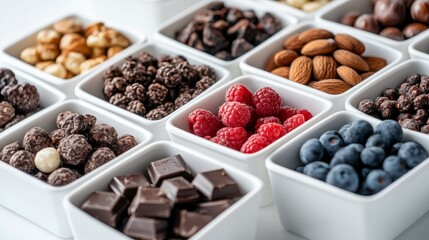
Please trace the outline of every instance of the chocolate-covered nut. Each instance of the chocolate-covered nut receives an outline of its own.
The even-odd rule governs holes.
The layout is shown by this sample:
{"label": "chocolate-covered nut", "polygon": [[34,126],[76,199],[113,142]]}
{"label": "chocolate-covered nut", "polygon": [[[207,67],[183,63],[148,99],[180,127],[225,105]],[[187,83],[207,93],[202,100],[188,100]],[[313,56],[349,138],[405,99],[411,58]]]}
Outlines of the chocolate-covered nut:
{"label": "chocolate-covered nut", "polygon": [[429,116],[427,110],[423,109],[418,109],[413,117],[414,120],[421,125],[425,125],[427,121]]}
{"label": "chocolate-covered nut", "polygon": [[196,89],[205,90],[207,89],[215,83],[217,82],[213,79],[208,77],[205,77],[203,78],[197,82],[196,83],[195,85]]}
{"label": "chocolate-covered nut", "polygon": [[117,93],[110,98],[109,99],[109,103],[110,103],[121,108],[126,109],[127,106],[130,101],[123,93]]}
{"label": "chocolate-covered nut", "polygon": [[399,28],[393,27],[388,27],[384,29],[379,33],[382,36],[392,39],[400,41],[405,40],[406,38],[404,34]]}
{"label": "chocolate-covered nut", "polygon": [[396,104],[396,108],[402,113],[406,113],[412,110],[413,108],[413,100],[412,100],[404,95],[401,95],[397,100]]}
{"label": "chocolate-covered nut", "polygon": [[231,55],[233,58],[237,58],[241,56],[249,51],[254,48],[254,46],[242,38],[241,38],[233,41],[231,48]]}
{"label": "chocolate-covered nut", "polygon": [[347,12],[341,19],[340,21],[341,23],[349,26],[353,26],[356,20],[361,14],[361,13],[354,11],[350,11],[352,12]]}
{"label": "chocolate-covered nut", "polygon": [[429,134],[429,125],[424,125],[420,128],[420,132],[422,133]]}
{"label": "chocolate-covered nut", "polygon": [[98,149],[91,154],[88,160],[85,164],[84,170],[86,174],[92,171],[110,161],[116,157],[113,151],[106,147],[104,147]]}
{"label": "chocolate-covered nut", "polygon": [[375,3],[374,8],[374,16],[383,26],[388,27],[393,27],[398,26],[404,22],[406,17],[406,7],[403,1],[401,0],[380,0]]}
{"label": "chocolate-covered nut", "polygon": [[84,162],[92,150],[92,146],[91,146],[83,135],[73,134],[66,137],[61,140],[58,146],[58,151],[60,155],[62,160],[67,164],[72,165],[78,165]]}
{"label": "chocolate-covered nut", "polygon": [[10,159],[14,153],[15,153],[19,151],[24,149],[23,148],[19,142],[17,141],[14,142],[9,144],[3,147],[0,153],[0,160],[5,162],[8,163],[9,163]]}
{"label": "chocolate-covered nut", "polygon": [[418,85],[414,85],[410,87],[406,95],[407,97],[411,99],[415,99],[418,96],[422,94],[424,93],[420,90],[420,89]]}
{"label": "chocolate-covered nut", "polygon": [[[167,102],[163,104],[158,107],[158,109],[160,109],[167,113],[168,115],[172,113],[175,109],[174,103],[170,102]],[[194,98],[194,94],[192,97]],[[196,92],[195,90],[194,93]]]}
{"label": "chocolate-covered nut", "polygon": [[423,76],[420,75],[416,73],[414,73],[412,74],[406,78],[405,83],[409,83],[411,85],[415,85],[420,83],[421,79]]}
{"label": "chocolate-covered nut", "polygon": [[89,129],[93,127],[96,123],[97,122],[97,118],[93,115],[89,114],[86,114],[84,115],[87,129]]}
{"label": "chocolate-covered nut", "polygon": [[35,155],[34,162],[37,169],[42,172],[46,173],[50,173],[57,169],[60,166],[61,162],[60,156],[58,152],[55,148],[49,147],[51,148],[45,148],[41,150]]}
{"label": "chocolate-covered nut", "polygon": [[22,171],[27,173],[31,173],[35,170],[35,166],[34,159],[35,155],[32,153],[28,151],[24,150],[20,150],[16,152],[15,152],[10,159],[9,164],[14,167]]}
{"label": "chocolate-covered nut", "polygon": [[406,38],[411,38],[419,34],[424,31],[428,28],[425,24],[419,23],[411,23],[406,26],[405,26],[403,30],[403,34],[404,34]]}
{"label": "chocolate-covered nut", "polygon": [[125,78],[121,77],[116,77],[112,78],[109,78],[104,81],[104,87],[103,92],[105,97],[108,98],[112,97],[114,94],[119,93],[123,93],[123,92],[125,89],[127,81]]}
{"label": "chocolate-covered nut", "polygon": [[67,135],[74,134],[80,134],[84,132],[87,128],[86,120],[85,116],[78,113],[70,113],[65,117],[60,126],[60,128],[64,130]]}
{"label": "chocolate-covered nut", "polygon": [[358,108],[360,111],[366,114],[373,116],[375,116],[379,114],[378,111],[378,109],[376,105],[372,100],[368,99],[363,99],[365,100],[360,101]]}
{"label": "chocolate-covered nut", "polygon": [[20,114],[16,114],[12,120],[4,126],[4,129],[7,129],[11,127],[17,123],[21,121],[27,117],[27,116],[22,115]]}
{"label": "chocolate-covered nut", "polygon": [[69,111],[65,111],[60,113],[57,115],[56,121],[56,125],[58,129],[60,129],[65,119],[71,114],[73,114],[73,112]]}
{"label": "chocolate-covered nut", "polygon": [[186,61],[176,64],[175,67],[179,72],[181,76],[181,83],[184,82],[191,84],[195,83],[198,77],[198,71]]}
{"label": "chocolate-covered nut", "polygon": [[416,0],[411,6],[410,11],[412,19],[418,22],[424,23],[425,24],[429,24],[429,2],[425,0]]}
{"label": "chocolate-covered nut", "polygon": [[3,114],[0,114],[0,126],[3,126],[13,119],[13,118],[15,115],[15,110],[11,104],[8,102],[4,101],[0,103],[0,112]]}
{"label": "chocolate-covered nut", "polygon": [[130,85],[128,85],[126,86],[125,91],[124,93],[127,98],[132,101],[135,100],[144,101],[146,96],[145,95],[146,90],[144,86],[142,84],[138,83],[134,83]]}
{"label": "chocolate-covered nut", "polygon": [[415,110],[422,109],[426,109],[429,105],[429,95],[425,94],[422,94],[418,96],[414,99],[413,105],[414,103],[414,108]]}
{"label": "chocolate-covered nut", "polygon": [[146,93],[146,95],[151,102],[156,105],[162,104],[165,100],[167,96],[168,92],[168,90],[165,86],[158,83],[154,83],[154,84],[149,85],[148,90]]}
{"label": "chocolate-covered nut", "polygon": [[176,109],[177,109],[188,103],[188,102],[192,100],[192,95],[188,93],[185,93],[181,94],[176,98],[174,102],[175,108]]}
{"label": "chocolate-covered nut", "polygon": [[397,120],[399,124],[406,119],[412,119],[413,117],[413,115],[408,113],[400,113],[398,116]]}
{"label": "chocolate-covered nut", "polygon": [[386,100],[390,100],[386,97],[377,97],[375,101],[375,103],[378,109],[379,107],[380,109],[381,104]]}
{"label": "chocolate-covered nut", "polygon": [[416,131],[419,131],[420,130],[420,126],[416,120],[412,119],[405,119],[400,123],[401,127]]}
{"label": "chocolate-covered nut", "polygon": [[398,115],[398,111],[396,107],[396,101],[388,100],[386,100],[381,103],[380,108],[381,116],[386,119],[394,119]]}
{"label": "chocolate-covered nut", "polygon": [[166,64],[157,69],[156,77],[157,81],[167,87],[172,88],[177,86],[181,83],[182,79],[182,76],[178,69],[173,65],[171,64]]}
{"label": "chocolate-covered nut", "polygon": [[392,88],[386,88],[382,93],[381,97],[382,96],[389,98],[389,100],[397,100],[399,96],[397,90]]}
{"label": "chocolate-covered nut", "polygon": [[126,110],[130,112],[138,115],[143,116],[146,114],[146,109],[144,105],[145,104],[138,100],[134,100],[129,102],[126,108]]}
{"label": "chocolate-covered nut", "polygon": [[59,168],[50,174],[48,178],[47,183],[53,186],[63,186],[68,184],[78,179],[80,176],[78,173],[68,168]]}
{"label": "chocolate-covered nut", "polygon": [[112,145],[117,139],[118,135],[116,129],[113,127],[107,124],[97,124],[89,130],[89,141],[98,146],[104,147],[108,147]]}
{"label": "chocolate-covered nut", "polygon": [[149,120],[159,120],[167,116],[168,116],[167,112],[163,111],[165,110],[158,109],[154,109],[150,111],[146,114],[145,118]]}
{"label": "chocolate-covered nut", "polygon": [[54,129],[50,134],[50,136],[52,140],[53,145],[57,148],[61,140],[67,136],[67,133],[62,129]]}
{"label": "chocolate-covered nut", "polygon": [[354,27],[370,32],[374,33],[378,33],[380,31],[380,27],[377,20],[375,18],[373,14],[363,14],[357,18],[354,24]]}
{"label": "chocolate-covered nut", "polygon": [[429,76],[422,76],[421,79],[421,81],[419,85],[421,91],[425,93],[429,93]]}
{"label": "chocolate-covered nut", "polygon": [[39,102],[39,94],[35,86],[27,83],[26,84],[10,85],[4,87],[1,92],[7,101],[14,107],[16,111],[24,114],[36,110],[38,106]]}
{"label": "chocolate-covered nut", "polygon": [[38,172],[33,176],[36,178],[44,182],[47,182],[48,176],[49,178],[49,174],[45,173],[38,171],[40,172]]}
{"label": "chocolate-covered nut", "polygon": [[405,95],[407,94],[409,89],[411,88],[412,84],[405,82],[401,84],[398,91],[400,95]]}
{"label": "chocolate-covered nut", "polygon": [[43,129],[39,127],[34,127],[27,131],[23,139],[23,145],[25,150],[30,152],[34,154],[41,150],[41,149],[49,147],[52,147],[53,145],[52,141],[48,133]]}
{"label": "chocolate-covered nut", "polygon": [[5,86],[9,85],[13,85],[17,84],[17,81],[14,73],[10,69],[4,68],[0,68],[0,92]]}
{"label": "chocolate-covered nut", "polygon": [[116,156],[118,156],[123,153],[127,151],[137,145],[137,142],[133,135],[125,134],[117,139],[113,146],[113,150]]}
{"label": "chocolate-covered nut", "polygon": [[210,67],[206,65],[199,65],[195,67],[195,68],[198,73],[198,75],[200,79],[204,77],[208,77],[214,79],[216,79],[216,74],[214,70]]}

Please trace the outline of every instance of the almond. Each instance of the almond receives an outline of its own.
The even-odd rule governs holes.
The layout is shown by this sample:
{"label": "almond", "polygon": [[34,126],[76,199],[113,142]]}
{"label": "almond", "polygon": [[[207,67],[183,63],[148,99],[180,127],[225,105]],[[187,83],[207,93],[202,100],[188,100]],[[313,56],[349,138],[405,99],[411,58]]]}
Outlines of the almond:
{"label": "almond", "polygon": [[270,72],[278,67],[275,63],[274,60],[274,56],[276,55],[272,55],[267,61],[264,67],[264,70]]}
{"label": "almond", "polygon": [[305,44],[305,42],[303,42],[298,39],[299,35],[300,34],[296,34],[289,37],[285,40],[283,44],[284,48],[289,50],[300,51]]}
{"label": "almond", "polygon": [[332,79],[336,78],[337,77],[337,73],[336,71],[337,67],[337,63],[333,57],[327,56],[317,56],[313,58],[313,75],[315,80]]}
{"label": "almond", "polygon": [[336,49],[336,45],[334,41],[326,39],[317,39],[319,40],[314,40],[308,43],[301,49],[301,53],[302,55],[311,56],[321,55],[328,54],[332,52]]}
{"label": "almond", "polygon": [[345,82],[339,79],[327,79],[319,81],[318,81],[313,84],[312,87],[319,90],[329,94],[340,94],[345,92],[351,88],[352,86]]}
{"label": "almond", "polygon": [[385,59],[377,57],[362,57],[364,61],[368,64],[369,68],[369,71],[378,71],[385,67],[387,65],[387,61]]}
{"label": "almond", "polygon": [[312,87],[313,87],[314,83],[318,82],[316,81],[311,81],[307,83],[307,86]]}
{"label": "almond", "polygon": [[290,68],[288,67],[280,67],[275,69],[274,69],[271,73],[284,78],[289,78]]}
{"label": "almond", "polygon": [[342,79],[349,84],[353,86],[354,86],[361,82],[362,80],[360,75],[353,69],[349,67],[345,66],[341,66],[337,68],[337,72],[341,79]]}
{"label": "almond", "polygon": [[312,60],[308,57],[304,56],[300,56],[292,62],[290,69],[289,78],[291,80],[302,84],[306,84],[309,82],[312,75]]}
{"label": "almond", "polygon": [[365,51],[365,46],[362,42],[351,36],[347,34],[336,34],[335,36],[335,40],[338,46],[338,48],[350,51],[355,53],[359,55],[362,55]]}
{"label": "almond", "polygon": [[347,50],[339,49],[334,52],[333,55],[336,61],[341,64],[352,68],[355,70],[360,71],[369,71],[369,67],[367,63],[358,55],[354,53]]}
{"label": "almond", "polygon": [[291,50],[283,50],[275,54],[274,59],[274,63],[278,66],[287,66],[291,64],[295,59],[299,57],[299,56],[295,51]]}
{"label": "almond", "polygon": [[369,72],[367,72],[360,75],[362,80],[362,81],[370,77],[375,73],[377,72],[371,71]]}
{"label": "almond", "polygon": [[315,28],[311,28],[299,34],[298,39],[299,40],[305,43],[307,43],[314,40],[320,39],[324,39],[333,38],[334,36],[332,32],[323,29]]}

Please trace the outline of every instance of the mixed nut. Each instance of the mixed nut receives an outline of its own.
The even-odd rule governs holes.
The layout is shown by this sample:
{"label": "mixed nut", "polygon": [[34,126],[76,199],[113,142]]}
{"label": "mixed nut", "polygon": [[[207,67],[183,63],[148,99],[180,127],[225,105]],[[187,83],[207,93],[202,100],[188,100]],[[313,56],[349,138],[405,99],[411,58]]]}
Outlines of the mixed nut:
{"label": "mixed nut", "polygon": [[323,6],[331,1],[332,0],[277,0],[280,2],[284,3],[288,5],[302,10],[306,12],[311,12],[315,11],[319,9]]}

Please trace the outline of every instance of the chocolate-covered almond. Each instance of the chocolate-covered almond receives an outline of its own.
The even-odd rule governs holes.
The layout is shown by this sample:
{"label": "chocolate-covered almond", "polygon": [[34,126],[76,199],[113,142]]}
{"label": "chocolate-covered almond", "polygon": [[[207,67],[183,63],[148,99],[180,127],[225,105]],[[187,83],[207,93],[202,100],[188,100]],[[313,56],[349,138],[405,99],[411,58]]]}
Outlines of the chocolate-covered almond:
{"label": "chocolate-covered almond", "polygon": [[380,31],[380,27],[378,22],[375,18],[373,14],[363,14],[357,18],[354,24],[354,27],[370,32],[374,33],[378,33]]}
{"label": "chocolate-covered almond", "polygon": [[425,24],[429,24],[429,1],[425,0],[416,0],[411,6],[410,12],[411,14],[412,19],[418,22],[424,23]]}

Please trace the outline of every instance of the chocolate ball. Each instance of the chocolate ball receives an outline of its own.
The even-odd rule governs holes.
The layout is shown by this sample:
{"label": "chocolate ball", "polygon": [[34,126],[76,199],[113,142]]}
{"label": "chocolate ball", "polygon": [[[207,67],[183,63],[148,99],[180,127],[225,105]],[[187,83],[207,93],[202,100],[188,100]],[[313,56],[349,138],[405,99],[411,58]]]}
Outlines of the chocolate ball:
{"label": "chocolate ball", "polygon": [[403,31],[402,31],[406,38],[411,38],[419,34],[424,31],[428,28],[425,24],[419,23],[411,23],[404,27]]}
{"label": "chocolate ball", "polygon": [[74,181],[80,177],[80,175],[76,172],[68,168],[59,168],[50,174],[47,180],[47,183],[54,186],[63,186]]}
{"label": "chocolate ball", "polygon": [[375,3],[374,10],[374,16],[379,22],[381,24],[386,27],[395,27],[400,25],[405,21],[406,15],[406,7],[403,1],[401,0],[380,0]]}
{"label": "chocolate ball", "polygon": [[15,153],[18,151],[23,150],[23,148],[19,142],[17,141],[14,142],[9,144],[3,147],[2,151],[0,153],[0,160],[5,162],[9,164],[10,160],[14,153]]}
{"label": "chocolate ball", "polygon": [[67,164],[72,165],[78,165],[84,162],[92,150],[91,146],[83,135],[73,134],[66,137],[61,140],[58,146],[58,151],[60,155],[62,160]]}
{"label": "chocolate ball", "polygon": [[418,22],[420,22],[425,24],[429,24],[429,1],[427,0],[416,0],[411,6],[410,11],[412,19]]}
{"label": "chocolate ball", "polygon": [[85,164],[84,170],[86,174],[92,171],[108,162],[116,157],[116,156],[113,151],[106,147],[104,147],[98,149],[91,154],[88,160]]}
{"label": "chocolate ball", "polygon": [[402,31],[399,29],[395,27],[388,27],[384,29],[379,33],[382,36],[395,40],[401,41],[406,39],[406,38]]}
{"label": "chocolate ball", "polygon": [[115,153],[117,156],[127,151],[137,145],[137,142],[133,135],[126,134],[118,138],[114,145],[113,149]]}
{"label": "chocolate ball", "polygon": [[50,137],[48,132],[47,132],[43,129],[39,127],[35,127],[26,132],[24,136],[23,143],[24,149],[35,154],[39,151],[44,148],[51,147],[53,146],[52,141]]}
{"label": "chocolate ball", "polygon": [[340,21],[341,23],[346,25],[353,26],[357,18],[361,15],[360,13],[355,11],[350,11],[352,12],[347,12],[341,19]]}
{"label": "chocolate ball", "polygon": [[34,156],[35,158],[34,154],[28,151],[24,150],[20,150],[20,151],[15,152],[11,158],[10,159],[10,165],[24,172],[28,173],[32,173],[35,169]]}
{"label": "chocolate ball", "polygon": [[378,33],[380,31],[380,27],[378,22],[375,18],[373,14],[363,14],[357,18],[354,24],[354,27],[359,29],[374,33]]}
{"label": "chocolate ball", "polygon": [[93,143],[98,146],[104,147],[108,147],[112,145],[117,139],[118,134],[115,128],[107,124],[97,124],[90,130],[89,135],[89,140]]}

